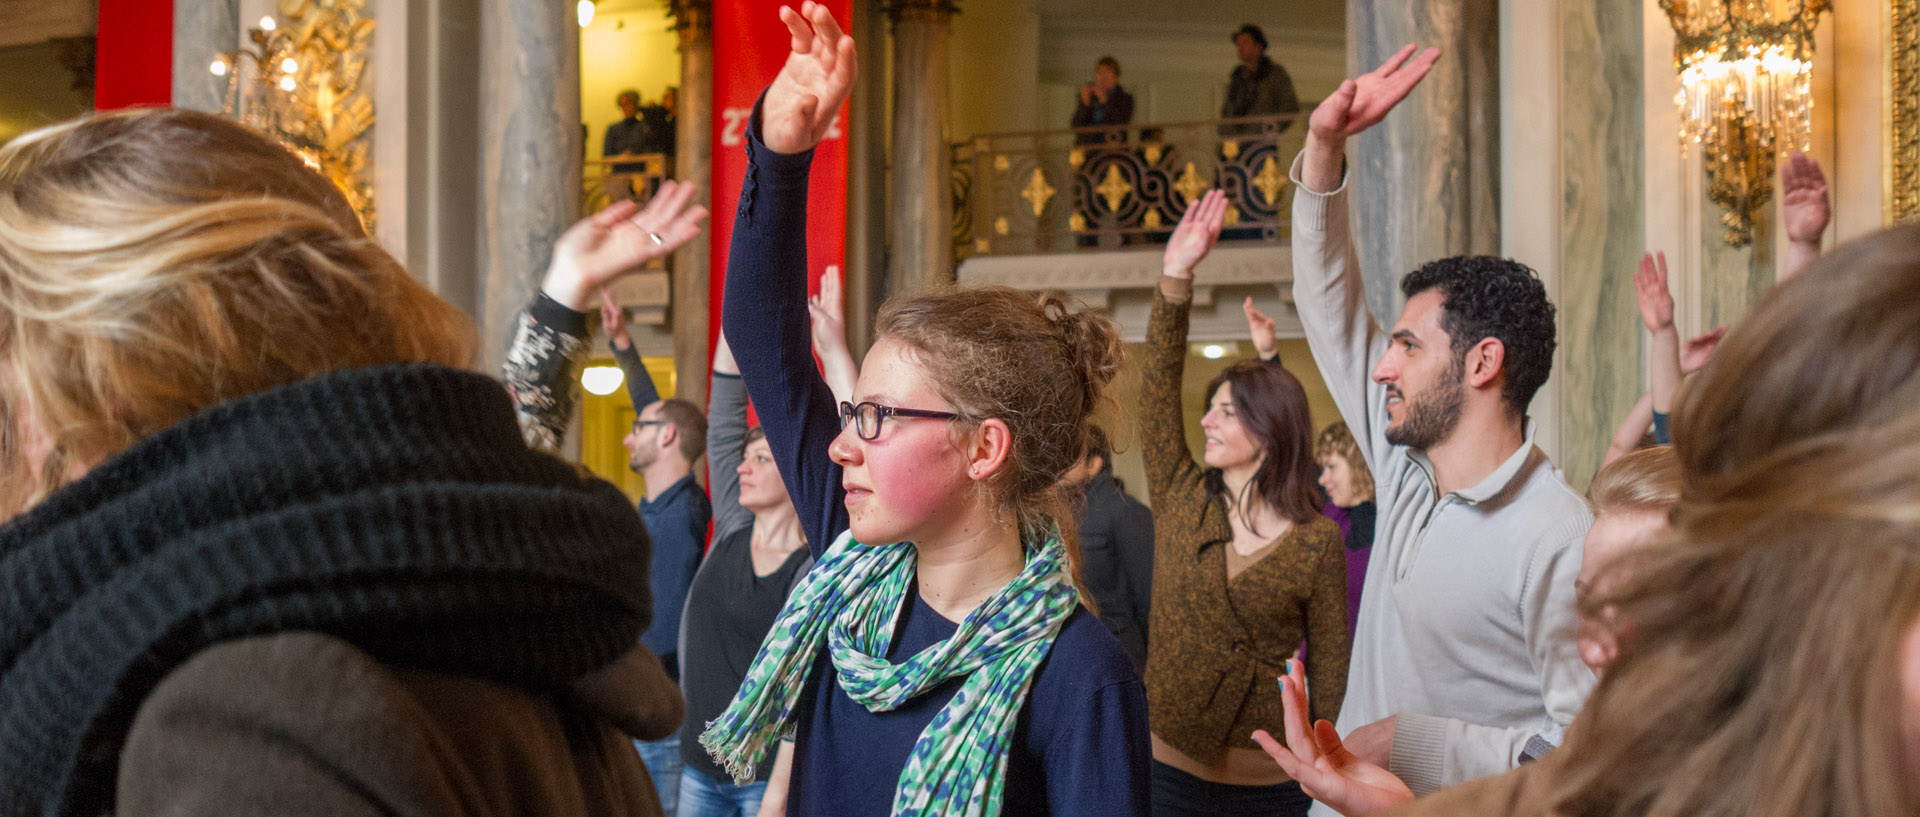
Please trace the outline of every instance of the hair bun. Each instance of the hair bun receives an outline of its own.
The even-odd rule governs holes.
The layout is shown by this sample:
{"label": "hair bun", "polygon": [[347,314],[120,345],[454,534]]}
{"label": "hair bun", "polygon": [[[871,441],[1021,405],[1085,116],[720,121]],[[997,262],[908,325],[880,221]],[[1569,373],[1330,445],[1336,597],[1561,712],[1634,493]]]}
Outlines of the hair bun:
{"label": "hair bun", "polygon": [[1038,296],[1038,304],[1060,338],[1077,376],[1083,397],[1083,415],[1091,414],[1120,370],[1125,356],[1124,346],[1114,321],[1106,313],[1088,308],[1074,309],[1072,303],[1058,293],[1048,292]]}

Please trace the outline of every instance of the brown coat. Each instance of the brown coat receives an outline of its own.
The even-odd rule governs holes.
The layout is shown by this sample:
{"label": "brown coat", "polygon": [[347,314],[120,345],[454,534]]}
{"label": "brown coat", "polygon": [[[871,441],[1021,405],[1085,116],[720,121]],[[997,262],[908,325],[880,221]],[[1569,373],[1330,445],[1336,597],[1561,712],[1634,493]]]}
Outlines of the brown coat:
{"label": "brown coat", "polygon": [[628,735],[611,727],[615,721],[661,738],[680,718],[677,692],[662,701],[655,676],[629,673],[625,660],[608,669],[625,679],[600,678],[559,699],[473,678],[387,667],[344,641],[316,633],[292,632],[225,643],[203,650],[168,675],[141,704],[121,755],[115,813],[124,817],[213,817],[251,815],[562,817],[661,816],[658,798]]}
{"label": "brown coat", "polygon": [[1175,296],[1157,291],[1148,331],[1149,359],[1144,369],[1141,425],[1143,450],[1155,522],[1155,555],[1146,681],[1152,732],[1181,752],[1203,762],[1216,762],[1226,748],[1257,748],[1249,736],[1257,728],[1280,734],[1282,706],[1277,682],[1285,663],[1305,640],[1312,717],[1334,719],[1343,696],[1351,640],[1346,621],[1346,560],[1337,525],[1323,516],[1295,526],[1261,559],[1228,581],[1226,551],[1233,539],[1224,498],[1207,498],[1203,465],[1194,461],[1186,445],[1181,396],[1189,306],[1187,282],[1163,278]]}

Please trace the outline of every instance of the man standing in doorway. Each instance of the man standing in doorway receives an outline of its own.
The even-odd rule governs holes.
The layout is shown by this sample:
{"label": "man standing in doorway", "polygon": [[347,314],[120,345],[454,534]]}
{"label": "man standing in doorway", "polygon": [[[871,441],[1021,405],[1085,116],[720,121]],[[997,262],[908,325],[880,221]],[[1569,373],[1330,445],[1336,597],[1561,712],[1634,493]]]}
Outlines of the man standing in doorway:
{"label": "man standing in doorway", "polygon": [[[651,622],[640,642],[656,655],[678,683],[677,648],[681,617],[687,593],[702,553],[711,515],[710,500],[693,476],[693,465],[704,457],[706,422],[703,412],[690,401],[672,398],[648,402],[640,411],[623,443],[629,453],[629,467],[645,479],[646,495],[638,506],[653,543],[650,576],[653,610]],[[665,813],[673,813],[682,766],[679,750],[680,732],[657,742],[635,742],[659,793]]]}
{"label": "man standing in doorway", "polygon": [[1354,754],[1392,770],[1417,794],[1510,769],[1519,763],[1530,738],[1569,725],[1596,681],[1575,648],[1574,586],[1591,513],[1536,444],[1528,404],[1549,375],[1555,346],[1555,310],[1534,272],[1518,262],[1490,257],[1454,257],[1428,262],[1400,282],[1408,301],[1389,333],[1371,315],[1349,225],[1344,154],[1346,140],[1380,121],[1423,77],[1440,55],[1433,49],[1412,60],[1411,44],[1377,70],[1344,84],[1312,113],[1305,149],[1293,167],[1293,297],[1314,357],[1375,478],[1378,513],[1375,548],[1369,565],[1338,728]]}

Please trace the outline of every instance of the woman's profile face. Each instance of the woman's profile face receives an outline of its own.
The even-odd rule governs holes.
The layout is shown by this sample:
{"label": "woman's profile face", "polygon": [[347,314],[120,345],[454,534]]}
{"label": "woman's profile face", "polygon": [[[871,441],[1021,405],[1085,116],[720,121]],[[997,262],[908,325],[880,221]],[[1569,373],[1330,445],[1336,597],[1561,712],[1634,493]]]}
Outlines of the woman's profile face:
{"label": "woman's profile face", "polygon": [[[860,542],[876,544],[943,539],[966,516],[974,500],[985,495],[968,475],[969,461],[952,439],[952,420],[899,417],[883,417],[875,440],[861,439],[854,424],[845,425],[829,449],[830,457],[843,467],[843,487],[853,537]],[[890,407],[952,412],[956,410],[937,393],[916,352],[892,337],[883,337],[870,349],[861,368],[853,399],[854,403],[870,402]]]}
{"label": "woman's profile face", "polygon": [[1239,408],[1234,401],[1230,383],[1222,383],[1210,398],[1208,409],[1201,419],[1201,425],[1205,438],[1203,460],[1207,466],[1227,470],[1258,463],[1263,449],[1241,422]]}
{"label": "woman's profile face", "polygon": [[1330,501],[1338,507],[1347,508],[1360,504],[1362,497],[1354,484],[1353,471],[1344,457],[1334,455],[1325,457],[1320,460],[1321,471],[1318,482],[1327,491]]}
{"label": "woman's profile face", "polygon": [[762,437],[747,445],[744,451],[744,457],[737,471],[739,478],[739,501],[742,507],[755,512],[762,512],[773,509],[789,501],[782,476],[777,468],[768,443]]}

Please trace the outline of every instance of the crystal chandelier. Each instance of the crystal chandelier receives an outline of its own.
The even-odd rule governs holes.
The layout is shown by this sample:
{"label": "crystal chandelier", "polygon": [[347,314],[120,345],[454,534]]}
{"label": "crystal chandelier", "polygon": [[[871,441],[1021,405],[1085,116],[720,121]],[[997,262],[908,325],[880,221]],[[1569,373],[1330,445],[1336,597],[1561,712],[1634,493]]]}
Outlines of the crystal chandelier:
{"label": "crystal chandelier", "polygon": [[1680,137],[1684,154],[1689,144],[1699,145],[1708,178],[1710,199],[1723,208],[1724,239],[1729,246],[1742,247],[1751,244],[1755,212],[1771,198],[1776,161],[1780,153],[1809,149],[1813,34],[1819,13],[1830,10],[1829,0],[1660,0],[1676,34],[1675,58],[1681,87],[1675,98],[1681,117]]}
{"label": "crystal chandelier", "polygon": [[281,19],[265,15],[249,33],[250,46],[218,55],[208,69],[228,83],[222,114],[254,127],[286,146],[339,187],[368,230],[372,227],[374,208],[367,173],[368,135],[374,123],[372,103],[361,87],[375,21],[364,14],[365,0],[277,0]]}

